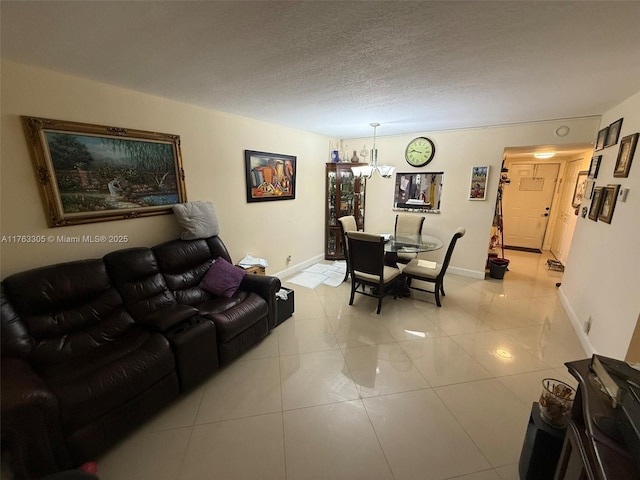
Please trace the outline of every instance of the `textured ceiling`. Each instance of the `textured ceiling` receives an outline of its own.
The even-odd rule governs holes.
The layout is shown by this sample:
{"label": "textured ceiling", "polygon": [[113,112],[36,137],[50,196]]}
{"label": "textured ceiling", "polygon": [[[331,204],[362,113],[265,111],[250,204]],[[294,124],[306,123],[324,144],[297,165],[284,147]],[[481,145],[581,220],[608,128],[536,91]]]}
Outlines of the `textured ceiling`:
{"label": "textured ceiling", "polygon": [[324,1],[254,2],[180,1],[158,2],[116,1],[23,2],[1,1],[2,57],[169,98],[339,138],[370,136],[369,122],[380,122],[379,136],[598,115],[640,90],[640,2],[502,2],[412,2]]}

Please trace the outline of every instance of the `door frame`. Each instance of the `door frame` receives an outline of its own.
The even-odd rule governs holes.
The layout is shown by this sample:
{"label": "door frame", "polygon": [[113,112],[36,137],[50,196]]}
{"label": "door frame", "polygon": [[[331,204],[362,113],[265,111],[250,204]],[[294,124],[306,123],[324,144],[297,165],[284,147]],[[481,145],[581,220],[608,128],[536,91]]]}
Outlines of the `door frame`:
{"label": "door frame", "polygon": [[551,241],[556,224],[558,202],[560,197],[559,192],[562,184],[562,180],[566,166],[567,159],[554,157],[549,159],[539,159],[535,158],[521,159],[513,159],[505,158],[502,165],[508,169],[510,165],[523,164],[541,165],[555,164],[559,164],[558,172],[555,183],[549,211],[549,216],[542,241],[541,250],[550,250]]}

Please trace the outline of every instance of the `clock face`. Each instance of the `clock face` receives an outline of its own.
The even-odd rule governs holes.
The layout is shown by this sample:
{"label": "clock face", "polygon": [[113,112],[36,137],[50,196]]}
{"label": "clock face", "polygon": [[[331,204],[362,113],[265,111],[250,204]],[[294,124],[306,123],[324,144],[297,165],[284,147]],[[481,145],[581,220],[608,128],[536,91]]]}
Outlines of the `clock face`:
{"label": "clock face", "polygon": [[409,142],[405,151],[405,160],[411,165],[415,167],[421,167],[426,165],[435,157],[435,145],[429,138],[423,137],[418,137]]}

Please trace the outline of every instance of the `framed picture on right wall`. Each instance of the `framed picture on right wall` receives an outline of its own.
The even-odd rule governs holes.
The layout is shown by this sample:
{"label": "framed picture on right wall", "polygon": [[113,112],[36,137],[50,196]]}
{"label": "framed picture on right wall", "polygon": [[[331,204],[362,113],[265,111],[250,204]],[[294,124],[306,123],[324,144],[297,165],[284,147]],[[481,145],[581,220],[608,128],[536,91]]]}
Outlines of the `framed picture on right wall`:
{"label": "framed picture on right wall", "polygon": [[592,197],[589,211],[588,218],[594,221],[597,221],[602,203],[603,193],[604,187],[595,187],[594,192]]}
{"label": "framed picture on right wall", "polygon": [[619,184],[608,184],[604,190],[603,189],[600,211],[598,218],[601,221],[610,224],[612,219],[620,186]]}
{"label": "framed picture on right wall", "polygon": [[621,141],[615,166],[613,176],[615,177],[628,178],[631,165],[635,152],[638,141],[639,133],[634,133],[634,134],[623,137]]}

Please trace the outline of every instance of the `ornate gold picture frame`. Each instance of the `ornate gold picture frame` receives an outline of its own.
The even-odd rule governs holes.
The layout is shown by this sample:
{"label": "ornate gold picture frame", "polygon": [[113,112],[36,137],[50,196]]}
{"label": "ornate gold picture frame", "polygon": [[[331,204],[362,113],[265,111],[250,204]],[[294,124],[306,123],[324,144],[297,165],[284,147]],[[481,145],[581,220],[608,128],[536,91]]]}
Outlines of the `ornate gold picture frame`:
{"label": "ornate gold picture frame", "polygon": [[180,139],[178,135],[41,118],[23,116],[22,120],[28,142],[48,224],[52,227],[116,220],[171,213],[171,205],[187,201],[180,147]]}

